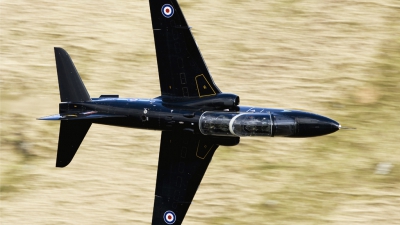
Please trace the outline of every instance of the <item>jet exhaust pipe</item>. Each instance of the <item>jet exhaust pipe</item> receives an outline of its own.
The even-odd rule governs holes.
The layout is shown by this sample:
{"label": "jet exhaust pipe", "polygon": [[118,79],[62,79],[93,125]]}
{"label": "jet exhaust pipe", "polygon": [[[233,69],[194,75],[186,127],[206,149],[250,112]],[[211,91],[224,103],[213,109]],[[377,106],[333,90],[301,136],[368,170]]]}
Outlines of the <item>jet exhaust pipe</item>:
{"label": "jet exhaust pipe", "polygon": [[283,111],[281,112],[251,113],[214,112],[204,112],[199,119],[199,128],[201,133],[205,135],[222,136],[237,136],[241,137],[250,136],[268,136],[272,137],[276,136],[289,137],[309,137],[325,135],[337,131],[340,126],[336,121],[319,115],[298,111]]}

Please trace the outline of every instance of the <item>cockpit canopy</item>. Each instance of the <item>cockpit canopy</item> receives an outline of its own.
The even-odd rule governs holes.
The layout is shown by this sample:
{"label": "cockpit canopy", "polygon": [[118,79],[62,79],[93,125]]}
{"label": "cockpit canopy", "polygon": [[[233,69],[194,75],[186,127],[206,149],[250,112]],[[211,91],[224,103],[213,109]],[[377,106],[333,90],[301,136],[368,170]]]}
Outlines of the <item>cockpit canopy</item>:
{"label": "cockpit canopy", "polygon": [[228,136],[290,136],[295,134],[296,130],[296,123],[294,119],[290,117],[279,114],[274,114],[270,112],[262,113],[243,113],[221,112],[204,112],[200,118],[199,125],[200,131],[205,135]]}

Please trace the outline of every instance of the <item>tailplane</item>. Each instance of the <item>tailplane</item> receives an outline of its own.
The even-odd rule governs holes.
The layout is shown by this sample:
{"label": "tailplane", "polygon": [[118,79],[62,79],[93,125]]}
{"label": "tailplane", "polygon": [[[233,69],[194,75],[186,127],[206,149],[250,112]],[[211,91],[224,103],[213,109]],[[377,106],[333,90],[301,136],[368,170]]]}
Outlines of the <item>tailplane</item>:
{"label": "tailplane", "polygon": [[60,92],[61,102],[80,102],[91,101],[91,99],[84,84],[81,79],[77,70],[75,67],[73,62],[69,55],[65,50],[61,48],[55,47],[54,49],[58,76],[59,88]]}
{"label": "tailplane", "polygon": [[[67,52],[63,48],[54,47],[57,70],[61,102],[83,102],[92,101],[83,82],[72,60]],[[58,147],[56,165],[56,167],[66,167],[72,160],[90,127],[92,123],[90,120],[62,120],[60,123],[60,129]],[[64,115],[58,115],[59,119],[68,119],[68,117]]]}
{"label": "tailplane", "polygon": [[92,123],[86,120],[85,121],[79,120],[74,120],[70,121],[61,121],[60,125],[60,129],[58,147],[56,165],[56,167],[64,167],[68,165],[72,160],[79,147],[82,142]]}

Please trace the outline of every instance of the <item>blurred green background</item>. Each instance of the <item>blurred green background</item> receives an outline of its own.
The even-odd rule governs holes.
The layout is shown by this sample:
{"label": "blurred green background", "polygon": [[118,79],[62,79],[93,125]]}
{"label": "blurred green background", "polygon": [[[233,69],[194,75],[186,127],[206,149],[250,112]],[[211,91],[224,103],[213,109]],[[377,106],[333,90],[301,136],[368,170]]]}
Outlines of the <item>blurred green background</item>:
{"label": "blurred green background", "polygon": [[[400,224],[400,1],[396,0],[325,0],[239,1],[235,0],[201,1],[180,0],[179,2],[216,83],[222,91],[239,94],[242,104],[305,110],[328,116],[355,130],[342,130],[329,136],[306,139],[262,138],[243,138],[239,146],[218,148],[183,224]],[[157,97],[160,92],[148,1],[117,2],[109,0],[95,1],[1,0],[0,7],[1,136],[0,167],[1,173],[0,224],[149,224],[151,220],[158,156],[160,132],[93,125],[72,162],[66,169],[55,168],[59,122],[36,121],[37,117],[58,113],[59,96],[53,47],[62,47],[69,52],[91,96],[96,97],[102,94],[118,94],[122,97]]]}

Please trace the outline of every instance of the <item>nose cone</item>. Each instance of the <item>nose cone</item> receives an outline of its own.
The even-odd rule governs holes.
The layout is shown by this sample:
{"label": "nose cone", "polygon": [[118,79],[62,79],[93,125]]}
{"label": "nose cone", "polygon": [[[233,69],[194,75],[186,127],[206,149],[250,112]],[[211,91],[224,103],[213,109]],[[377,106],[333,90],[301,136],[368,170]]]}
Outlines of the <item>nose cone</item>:
{"label": "nose cone", "polygon": [[297,127],[296,137],[311,137],[325,135],[335,132],[340,129],[340,124],[334,120],[331,119],[320,115],[309,113],[301,112],[303,113],[299,113],[296,117]]}

